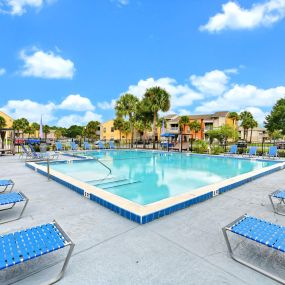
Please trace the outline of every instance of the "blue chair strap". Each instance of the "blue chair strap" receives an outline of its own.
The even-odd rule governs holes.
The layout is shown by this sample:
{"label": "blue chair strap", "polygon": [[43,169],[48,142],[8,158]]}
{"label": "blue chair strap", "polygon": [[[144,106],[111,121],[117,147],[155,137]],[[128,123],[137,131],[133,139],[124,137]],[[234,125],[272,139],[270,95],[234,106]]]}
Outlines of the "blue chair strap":
{"label": "blue chair strap", "polygon": [[14,184],[12,180],[0,180],[0,186],[6,186],[13,185]]}
{"label": "blue chair strap", "polygon": [[16,203],[24,201],[26,199],[20,194],[22,193],[11,192],[13,193],[1,194],[0,197],[0,206]]}
{"label": "blue chair strap", "polygon": [[279,199],[285,199],[285,191],[277,191],[279,192],[276,192],[271,196]]}
{"label": "blue chair strap", "polygon": [[55,224],[47,224],[31,228],[6,235],[0,236],[0,271],[6,268],[26,261],[43,255],[57,250],[66,246],[67,242]]}
{"label": "blue chair strap", "polygon": [[230,231],[237,234],[255,241],[259,243],[278,250],[285,252],[285,227],[281,226],[250,216],[246,216],[240,220],[234,225],[230,229]]}

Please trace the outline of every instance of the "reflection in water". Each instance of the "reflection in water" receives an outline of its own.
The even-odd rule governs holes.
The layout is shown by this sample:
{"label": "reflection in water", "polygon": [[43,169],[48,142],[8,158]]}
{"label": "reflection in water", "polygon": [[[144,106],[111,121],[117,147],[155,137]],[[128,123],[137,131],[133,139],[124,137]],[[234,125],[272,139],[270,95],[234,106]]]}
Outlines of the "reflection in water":
{"label": "reflection in water", "polygon": [[[189,156],[182,154],[164,154],[148,152],[130,151],[101,151],[87,154],[100,159],[102,162],[112,169],[112,177],[111,184],[105,184],[106,188],[105,190],[143,205],[155,202],[169,197],[176,196],[200,187],[208,185],[273,164],[272,162],[254,161],[250,160],[203,156]],[[53,164],[52,168],[82,181],[86,181],[93,185],[96,185],[96,181],[106,177],[108,171],[104,167],[94,160],[70,164]],[[121,181],[124,181],[123,185],[120,186]],[[100,187],[105,188],[102,183]]]}

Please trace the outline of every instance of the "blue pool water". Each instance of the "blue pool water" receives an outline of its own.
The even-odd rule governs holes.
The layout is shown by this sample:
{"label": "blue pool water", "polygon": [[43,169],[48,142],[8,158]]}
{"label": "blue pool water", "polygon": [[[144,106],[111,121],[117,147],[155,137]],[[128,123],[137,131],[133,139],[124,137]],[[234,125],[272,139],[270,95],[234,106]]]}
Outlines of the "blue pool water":
{"label": "blue pool water", "polygon": [[72,177],[90,184],[127,199],[143,205],[149,204],[166,198],[176,196],[204,186],[208,185],[242,174],[274,164],[274,162],[266,161],[259,161],[231,158],[194,155],[189,155],[177,153],[165,153],[134,151],[115,151],[100,151],[88,152],[88,156],[91,156],[97,159],[86,161],[80,161],[76,163],[59,163],[51,164],[51,168]]}

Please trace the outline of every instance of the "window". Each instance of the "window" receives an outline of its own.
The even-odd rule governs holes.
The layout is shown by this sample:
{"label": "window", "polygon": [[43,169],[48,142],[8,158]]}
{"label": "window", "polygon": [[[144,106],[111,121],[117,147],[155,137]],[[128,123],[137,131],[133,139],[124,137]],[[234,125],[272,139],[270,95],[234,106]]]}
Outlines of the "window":
{"label": "window", "polygon": [[111,127],[111,132],[114,132],[114,127]]}
{"label": "window", "polygon": [[103,132],[106,133],[106,128],[104,126]]}

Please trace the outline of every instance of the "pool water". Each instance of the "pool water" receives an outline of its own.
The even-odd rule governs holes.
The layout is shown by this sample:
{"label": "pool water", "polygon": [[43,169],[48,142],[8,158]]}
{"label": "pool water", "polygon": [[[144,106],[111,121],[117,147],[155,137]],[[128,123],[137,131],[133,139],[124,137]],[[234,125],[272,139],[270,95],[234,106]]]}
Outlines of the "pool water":
{"label": "pool water", "polygon": [[85,160],[74,163],[59,163],[51,164],[51,168],[62,173],[95,186],[122,197],[142,205],[146,205],[167,198],[176,196],[204,186],[208,185],[255,170],[275,164],[275,162],[250,160],[225,157],[218,157],[198,155],[189,155],[178,153],[164,153],[141,151],[115,151],[100,151],[88,152],[87,156],[93,156],[94,160]]}

